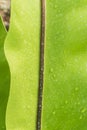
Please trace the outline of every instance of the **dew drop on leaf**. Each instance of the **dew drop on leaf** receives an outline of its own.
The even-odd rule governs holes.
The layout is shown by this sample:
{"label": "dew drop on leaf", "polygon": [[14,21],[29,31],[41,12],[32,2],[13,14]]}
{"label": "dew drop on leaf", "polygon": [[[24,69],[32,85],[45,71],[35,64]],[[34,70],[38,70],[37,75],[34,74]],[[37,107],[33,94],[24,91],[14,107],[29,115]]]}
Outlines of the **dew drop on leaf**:
{"label": "dew drop on leaf", "polygon": [[79,119],[81,120],[82,118],[82,114]]}
{"label": "dew drop on leaf", "polygon": [[75,91],[78,91],[80,89],[77,87],[76,86]]}
{"label": "dew drop on leaf", "polygon": [[81,111],[81,113],[85,113],[86,112],[86,108],[83,108]]}
{"label": "dew drop on leaf", "polygon": [[55,111],[53,111],[53,115],[55,115]]}
{"label": "dew drop on leaf", "polygon": [[65,104],[68,104],[68,101],[66,99]]}

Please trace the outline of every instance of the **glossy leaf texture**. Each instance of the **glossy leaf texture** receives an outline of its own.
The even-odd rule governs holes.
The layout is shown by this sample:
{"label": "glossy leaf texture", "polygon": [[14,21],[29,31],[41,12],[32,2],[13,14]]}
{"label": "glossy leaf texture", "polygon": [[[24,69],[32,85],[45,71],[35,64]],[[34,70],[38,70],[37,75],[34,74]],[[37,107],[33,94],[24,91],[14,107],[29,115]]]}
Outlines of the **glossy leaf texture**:
{"label": "glossy leaf texture", "polygon": [[44,59],[45,59],[44,81],[43,99],[42,122],[42,129],[40,130],[87,130],[87,0],[46,0],[46,29],[45,50],[45,55]]}
{"label": "glossy leaf texture", "polygon": [[8,62],[10,66],[11,76],[11,81],[10,92],[7,110],[6,119],[6,124],[7,130],[35,130],[36,128],[37,107],[38,93],[39,70],[39,54],[40,34],[40,0],[23,0],[25,1],[17,0],[12,0],[11,5],[11,12],[10,29],[7,36],[5,47],[5,51]]}
{"label": "glossy leaf texture", "polygon": [[4,49],[4,43],[7,33],[4,26],[2,22],[2,20],[0,17],[0,130],[6,130],[5,122],[6,110],[7,104],[9,93],[10,79],[10,73],[8,64],[5,56]]}

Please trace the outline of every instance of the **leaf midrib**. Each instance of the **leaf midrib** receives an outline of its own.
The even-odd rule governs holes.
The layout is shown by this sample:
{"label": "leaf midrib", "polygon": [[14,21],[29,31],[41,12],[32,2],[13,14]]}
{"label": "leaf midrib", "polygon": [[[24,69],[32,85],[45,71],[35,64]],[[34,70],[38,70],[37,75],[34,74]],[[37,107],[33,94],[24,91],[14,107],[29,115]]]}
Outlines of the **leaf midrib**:
{"label": "leaf midrib", "polygon": [[39,76],[39,81],[38,96],[38,100],[37,113],[36,128],[36,130],[41,130],[41,122],[42,108],[42,104],[43,90],[43,86],[44,72],[44,53],[45,39],[45,0],[41,0],[41,23],[40,38],[40,61]]}

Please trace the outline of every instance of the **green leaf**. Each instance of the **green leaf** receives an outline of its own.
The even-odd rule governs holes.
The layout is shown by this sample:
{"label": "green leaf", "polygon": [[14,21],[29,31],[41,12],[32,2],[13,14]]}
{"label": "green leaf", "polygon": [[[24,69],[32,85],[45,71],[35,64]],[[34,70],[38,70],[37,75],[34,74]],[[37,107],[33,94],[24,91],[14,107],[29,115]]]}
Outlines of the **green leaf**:
{"label": "green leaf", "polygon": [[42,130],[87,130],[87,5],[87,1],[85,0],[53,0],[47,0],[46,3],[46,32],[45,59],[45,67],[44,82],[43,101],[42,122]]}
{"label": "green leaf", "polygon": [[[87,130],[87,5],[87,1],[85,0],[46,0],[46,20],[45,48],[44,62],[45,60],[44,73],[44,84],[42,108],[41,126],[41,130]],[[6,120],[7,130],[35,130],[36,126],[37,108],[39,80],[39,76],[40,44],[40,40],[42,40],[40,36],[45,37],[40,34],[41,18],[42,14],[41,16],[40,12],[44,13],[40,9],[41,7],[40,0],[27,0],[23,1],[19,0],[12,0],[11,13],[10,29],[8,33],[5,46],[5,53],[10,67],[11,77],[11,82],[9,100],[7,110]],[[6,106],[8,95],[9,85],[9,81],[5,77],[1,81],[4,83],[8,81],[6,84],[8,89],[5,89],[4,92],[6,91],[6,101],[4,106]],[[2,110],[4,110],[4,116],[5,114],[5,108],[0,111],[2,115]],[[9,74],[9,70],[3,73]],[[44,27],[42,25],[42,32]]]}
{"label": "green leaf", "polygon": [[6,36],[7,33],[4,26],[2,22],[2,20],[0,17],[0,130],[5,130],[6,129],[5,122],[5,117],[6,109],[8,98],[9,91],[10,79],[10,73],[7,61],[6,60],[4,52],[4,43]]}
{"label": "green leaf", "polygon": [[23,0],[25,1],[17,0],[18,1],[12,0],[11,9],[11,15],[10,28],[6,41],[5,48],[5,52],[10,66],[11,76],[11,80],[10,93],[8,105],[7,110],[6,120],[7,130],[35,130],[36,126],[37,107],[38,91],[39,71],[39,54],[40,34],[40,1],[38,0]]}

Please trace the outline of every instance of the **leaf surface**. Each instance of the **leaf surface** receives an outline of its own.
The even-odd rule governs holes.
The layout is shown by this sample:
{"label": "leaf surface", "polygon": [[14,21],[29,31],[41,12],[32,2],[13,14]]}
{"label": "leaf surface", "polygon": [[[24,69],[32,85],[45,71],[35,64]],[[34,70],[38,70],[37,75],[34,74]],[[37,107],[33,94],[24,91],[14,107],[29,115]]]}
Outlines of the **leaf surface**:
{"label": "leaf surface", "polygon": [[1,16],[0,19],[0,130],[5,130],[6,128],[5,123],[6,109],[8,98],[9,93],[10,79],[10,73],[7,61],[6,60],[5,54],[4,51],[4,43],[7,33],[3,24],[2,21]]}
{"label": "leaf surface", "polygon": [[45,51],[45,62],[44,83],[43,100],[43,104],[42,109],[43,107],[42,116],[42,129],[40,130],[87,130],[87,5],[87,1],[85,0],[53,0],[46,0],[46,30]]}
{"label": "leaf surface", "polygon": [[40,34],[40,1],[38,0],[23,0],[25,1],[17,0],[18,1],[12,0],[11,7],[11,13],[10,30],[9,30],[5,46],[5,52],[10,66],[11,76],[11,80],[10,93],[8,105],[7,110],[6,120],[7,130],[35,130],[36,128],[37,107],[38,91],[39,71],[39,54]]}

